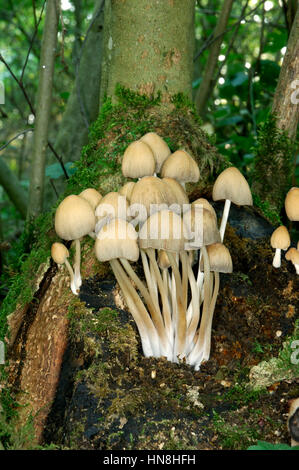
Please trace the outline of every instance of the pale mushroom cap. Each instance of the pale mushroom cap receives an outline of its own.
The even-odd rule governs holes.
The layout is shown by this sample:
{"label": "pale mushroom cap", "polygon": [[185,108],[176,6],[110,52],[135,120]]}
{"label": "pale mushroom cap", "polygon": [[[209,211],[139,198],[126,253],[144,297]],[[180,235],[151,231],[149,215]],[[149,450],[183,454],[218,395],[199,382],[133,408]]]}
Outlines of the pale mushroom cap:
{"label": "pale mushroom cap", "polygon": [[119,194],[118,192],[112,191],[103,196],[95,210],[95,214],[97,218],[101,217],[110,216],[110,218],[116,218],[127,219],[127,212],[129,205],[128,201],[125,196]]}
{"label": "pale mushroom cap", "polygon": [[198,205],[199,207],[200,205],[204,208],[208,210],[214,215],[215,219],[217,219],[216,211],[215,210],[212,205],[211,205],[207,199],[203,198],[198,198],[197,200],[193,201],[191,205],[194,206]]}
{"label": "pale mushroom cap", "polygon": [[96,189],[92,188],[87,188],[80,193],[79,196],[83,198],[90,203],[90,204],[94,211],[95,209],[99,203],[102,198],[102,196]]}
{"label": "pale mushroom cap", "polygon": [[145,142],[139,141],[132,142],[127,148],[124,153],[122,161],[122,172],[125,177],[136,178],[140,178],[144,176],[148,176],[153,175],[155,171],[156,163],[153,152],[149,146]]}
{"label": "pale mushroom cap", "polygon": [[130,182],[125,183],[120,189],[119,191],[118,191],[120,195],[125,196],[130,203],[130,201],[132,192],[135,185],[135,182],[130,181]]}
{"label": "pale mushroom cap", "polygon": [[64,264],[65,260],[69,257],[69,252],[67,248],[62,243],[56,242],[52,244],[51,249],[51,256],[55,263],[60,264]]}
{"label": "pale mushroom cap", "polygon": [[96,221],[94,212],[90,204],[82,197],[75,195],[69,195],[59,205],[55,214],[55,231],[59,237],[65,240],[76,240],[94,231]]}
{"label": "pale mushroom cap", "polygon": [[139,233],[139,244],[141,249],[153,248],[159,250],[164,250],[174,252],[179,252],[184,250],[185,244],[188,238],[188,231],[184,224],[183,220],[177,213],[167,210],[162,210],[151,215],[142,226]]}
{"label": "pale mushroom cap", "polygon": [[190,210],[184,213],[184,221],[189,231],[192,235],[192,238],[190,240],[190,244],[189,249],[197,249],[202,246],[210,245],[221,241],[219,230],[217,226],[217,221],[213,213],[209,210],[199,205],[191,205]]}
{"label": "pale mushroom cap", "polygon": [[182,150],[177,150],[177,151],[168,156],[166,160],[165,160],[161,169],[161,176],[173,178],[182,183],[192,182],[193,183],[198,182],[200,175],[199,168],[195,160],[186,152]]}
{"label": "pale mushroom cap", "polygon": [[[140,213],[140,219],[144,221],[150,214],[150,211],[160,210],[159,209],[158,205],[169,205],[169,194],[167,189],[162,181],[159,177],[149,176],[140,179],[135,185],[132,192],[130,202],[131,206],[137,204],[144,208],[144,218]],[[156,207],[153,205],[157,205]]]}
{"label": "pale mushroom cap", "polygon": [[285,257],[288,261],[290,261],[294,264],[299,264],[299,252],[295,247],[294,249],[293,247],[289,249],[286,254]]}
{"label": "pale mushroom cap", "polygon": [[297,187],[292,187],[288,192],[285,199],[285,208],[287,216],[290,221],[299,221],[299,188]]}
{"label": "pale mushroom cap", "polygon": [[233,270],[233,265],[231,256],[229,251],[227,247],[221,243],[215,243],[207,246],[208,257],[209,255],[210,269],[212,271],[226,273],[231,273]]}
{"label": "pale mushroom cap", "polygon": [[240,171],[234,167],[229,167],[219,174],[214,184],[213,189],[212,196],[214,201],[223,200],[228,200],[232,201],[235,205],[253,205],[253,203],[251,191],[247,181]]}
{"label": "pale mushroom cap", "polygon": [[163,164],[166,159],[171,153],[171,152],[167,144],[159,135],[154,132],[149,132],[139,139],[150,147],[153,152],[156,163],[155,173],[159,173]]}
{"label": "pale mushroom cap", "polygon": [[170,267],[170,264],[168,256],[165,250],[159,250],[158,253],[158,262],[159,266],[162,270]]}
{"label": "pale mushroom cap", "polygon": [[122,219],[114,219],[103,227],[98,234],[95,243],[95,253],[98,260],[104,262],[119,258],[124,258],[132,262],[136,262],[139,257],[139,249],[137,241],[138,235],[134,227],[126,221]]}
{"label": "pale mushroom cap", "polygon": [[163,177],[162,180],[167,186],[169,188],[173,195],[173,201],[170,202],[172,203],[176,203],[180,205],[181,207],[185,204],[189,204],[189,200],[188,196],[186,192],[179,182],[176,179],[168,177]]}
{"label": "pale mushroom cap", "polygon": [[277,249],[287,250],[289,247],[291,243],[291,241],[289,233],[286,227],[282,225],[275,229],[271,236],[270,243],[272,248]]}

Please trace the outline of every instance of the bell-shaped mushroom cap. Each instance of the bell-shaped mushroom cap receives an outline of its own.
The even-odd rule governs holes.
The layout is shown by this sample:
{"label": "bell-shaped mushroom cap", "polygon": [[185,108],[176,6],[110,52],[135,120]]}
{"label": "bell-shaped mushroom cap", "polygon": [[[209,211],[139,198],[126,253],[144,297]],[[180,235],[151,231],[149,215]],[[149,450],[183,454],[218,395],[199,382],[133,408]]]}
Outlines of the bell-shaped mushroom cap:
{"label": "bell-shaped mushroom cap", "polygon": [[[228,273],[232,273],[233,269],[233,265],[231,256],[229,251],[226,246],[218,242],[207,246],[207,250],[209,258],[210,266],[210,270],[215,272]],[[201,267],[203,271],[203,264],[202,262]]]}
{"label": "bell-shaped mushroom cap", "polygon": [[96,218],[102,218],[107,216],[111,219],[114,218],[127,219],[127,212],[129,205],[128,201],[125,196],[121,195],[118,192],[112,191],[103,196],[101,200],[97,206],[95,212]]}
{"label": "bell-shaped mushroom cap", "polygon": [[65,245],[61,244],[63,243],[56,242],[52,244],[51,249],[51,256],[55,263],[60,264],[64,264],[65,260],[69,257],[69,252]]}
{"label": "bell-shaped mushroom cap", "polygon": [[124,258],[135,263],[139,259],[138,235],[133,225],[122,219],[114,219],[104,226],[103,226],[97,236],[95,244],[95,253],[98,260],[104,262],[119,258]]}
{"label": "bell-shaped mushroom cap", "polygon": [[217,217],[216,212],[212,205],[211,205],[207,199],[203,198],[198,198],[197,200],[193,201],[191,205],[194,206],[201,206],[206,209],[210,211],[214,216],[217,221]]}
{"label": "bell-shaped mushroom cap", "polygon": [[197,249],[203,246],[210,245],[221,241],[219,231],[217,225],[217,221],[213,213],[209,210],[199,205],[191,205],[191,208],[185,212],[183,218],[186,225],[191,236],[188,245],[188,249]]}
{"label": "bell-shaped mushroom cap", "polygon": [[156,163],[155,173],[159,173],[163,164],[166,159],[171,153],[171,152],[167,144],[159,135],[154,132],[149,132],[139,139],[150,147],[153,152]]}
{"label": "bell-shaped mushroom cap", "polygon": [[193,183],[198,182],[200,175],[199,168],[196,162],[188,153],[183,150],[177,150],[177,151],[168,156],[166,160],[165,160],[161,169],[161,176],[173,178],[182,183],[192,182]]}
{"label": "bell-shaped mushroom cap", "polygon": [[125,177],[136,178],[140,178],[144,176],[148,176],[153,175],[155,171],[156,163],[153,152],[149,146],[144,142],[140,140],[131,143],[127,148],[124,153],[122,161],[122,172]]}
{"label": "bell-shaped mushroom cap", "polygon": [[288,261],[290,261],[294,264],[295,264],[299,265],[299,251],[295,248],[293,247],[289,249],[286,254],[285,257]]}
{"label": "bell-shaped mushroom cap", "polygon": [[289,247],[291,243],[290,236],[288,231],[286,227],[282,225],[275,229],[271,236],[270,242],[272,248],[277,249],[287,250]]}
{"label": "bell-shaped mushroom cap", "polygon": [[181,217],[174,212],[173,212],[166,209],[159,212],[157,212],[151,215],[142,226],[139,232],[139,245],[141,249],[153,248],[159,250],[164,250],[174,252],[179,252],[184,250],[185,244],[188,238],[188,232]]}
{"label": "bell-shaped mushroom cap", "polygon": [[129,203],[130,201],[132,192],[136,182],[130,181],[126,183],[118,190],[119,194],[126,197]]}
{"label": "bell-shaped mushroom cap", "polygon": [[297,187],[292,187],[288,192],[285,199],[285,208],[287,216],[290,221],[299,221],[299,188]]}
{"label": "bell-shaped mushroom cap", "polygon": [[162,270],[166,269],[170,267],[170,262],[167,254],[166,251],[162,250],[159,250],[158,253],[158,262],[159,266]]}
{"label": "bell-shaped mushroom cap", "polygon": [[59,205],[55,214],[55,231],[59,237],[65,240],[76,240],[94,231],[96,221],[94,212],[90,204],[82,197],[75,195],[68,195]]}
{"label": "bell-shaped mushroom cap", "polygon": [[84,190],[78,195],[88,201],[94,210],[97,206],[102,198],[102,196],[96,189],[92,188],[88,188]]}
{"label": "bell-shaped mushroom cap", "polygon": [[235,205],[253,205],[252,195],[248,183],[242,174],[237,168],[233,167],[229,167],[219,174],[214,184],[213,189],[212,196],[214,201],[223,200],[228,200],[232,201]]}
{"label": "bell-shaped mushroom cap", "polygon": [[169,205],[169,193],[166,187],[160,178],[152,176],[148,176],[140,179],[135,185],[132,192],[130,201],[131,207],[135,211],[135,207],[131,206],[136,205],[140,206],[140,211],[138,215],[138,219],[140,222],[144,222],[148,216],[152,213],[161,209],[160,205]]}
{"label": "bell-shaped mushroom cap", "polygon": [[161,179],[166,185],[168,187],[172,194],[172,199],[170,199],[170,204],[177,204],[182,207],[183,207],[184,204],[189,204],[189,199],[186,192],[179,182],[173,178],[167,177],[165,177]]}

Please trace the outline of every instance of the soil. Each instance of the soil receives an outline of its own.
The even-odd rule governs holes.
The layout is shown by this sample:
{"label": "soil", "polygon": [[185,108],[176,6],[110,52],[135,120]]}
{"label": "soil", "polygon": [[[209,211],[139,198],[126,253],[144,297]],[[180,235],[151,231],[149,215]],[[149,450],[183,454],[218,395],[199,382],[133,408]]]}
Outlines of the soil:
{"label": "soil", "polygon": [[[272,267],[273,251],[268,243],[273,227],[254,210],[233,207],[224,241],[231,253],[234,269],[233,274],[220,274],[220,288],[213,321],[211,357],[197,372],[185,363],[175,364],[166,360],[143,357],[137,329],[130,314],[120,302],[121,295],[112,273],[108,271],[84,280],[80,293],[80,301],[88,310],[83,315],[77,314],[64,360],[58,389],[44,433],[44,444],[54,443],[60,448],[114,450],[145,449],[149,450],[174,449],[195,450],[246,449],[260,440],[272,443],[290,443],[287,421],[289,401],[299,396],[299,376],[283,377],[270,385],[257,389],[250,386],[250,372],[253,366],[277,356],[287,338],[293,333],[299,306],[299,279],[292,265],[283,258],[280,270]],[[215,203],[215,208],[220,215],[222,206]]]}

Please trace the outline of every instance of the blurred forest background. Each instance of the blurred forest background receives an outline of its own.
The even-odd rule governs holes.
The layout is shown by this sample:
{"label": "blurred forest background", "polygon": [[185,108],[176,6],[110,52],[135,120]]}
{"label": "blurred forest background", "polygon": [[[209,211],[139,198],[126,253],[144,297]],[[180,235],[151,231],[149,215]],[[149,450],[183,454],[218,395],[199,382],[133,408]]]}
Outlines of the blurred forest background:
{"label": "blurred forest background", "polygon": [[[236,1],[198,0],[196,4],[196,43],[193,86],[194,102],[202,119],[203,126],[220,152],[224,155],[249,178],[253,170],[258,143],[259,130],[264,123],[271,109],[280,71],[297,5],[297,0],[248,0]],[[38,75],[42,37],[45,17],[45,2],[41,0],[2,0],[0,7],[0,215],[1,273],[0,298],[4,297],[7,291],[8,280],[18,268],[22,255],[18,250],[18,243],[24,230],[28,197],[38,83]],[[93,54],[93,49],[99,47],[102,25],[100,1],[86,0],[61,0],[57,52],[54,77],[46,171],[46,193],[45,209],[49,208],[61,194],[64,180],[76,170],[72,163],[80,158],[81,149],[87,142],[88,128],[97,115],[99,107],[99,89],[86,86],[86,78],[98,73],[100,66],[98,54]],[[220,42],[215,63],[207,92],[199,103],[198,89],[205,78],[204,72],[207,61],[211,59],[217,38]],[[294,152],[293,158],[292,185],[299,186],[299,163]],[[215,36],[215,29],[226,4],[229,13],[221,33]]]}

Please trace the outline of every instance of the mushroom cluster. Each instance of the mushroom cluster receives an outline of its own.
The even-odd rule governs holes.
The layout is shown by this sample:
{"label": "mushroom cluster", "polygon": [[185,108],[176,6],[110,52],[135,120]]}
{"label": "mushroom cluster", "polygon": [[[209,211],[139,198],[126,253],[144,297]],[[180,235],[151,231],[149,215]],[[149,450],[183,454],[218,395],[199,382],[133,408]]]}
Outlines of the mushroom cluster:
{"label": "mushroom cluster", "polygon": [[[156,133],[150,132],[128,146],[122,158],[122,174],[130,180],[116,192],[111,192],[102,197],[93,191],[86,190],[78,196],[68,196],[57,208],[55,219],[55,229],[60,238],[75,241],[76,251],[74,271],[71,275],[71,289],[77,295],[81,285],[80,266],[80,238],[88,234],[95,239],[94,250],[98,262],[109,262],[129,310],[134,318],[141,340],[143,354],[147,357],[164,357],[173,362],[184,361],[198,370],[201,364],[210,358],[212,322],[219,289],[220,273],[231,273],[233,269],[231,254],[223,243],[230,204],[252,205],[252,198],[248,182],[236,167],[230,167],[223,171],[215,182],[213,190],[213,201],[225,200],[224,209],[219,229],[215,210],[208,200],[200,198],[190,203],[185,188],[185,183],[196,183],[200,177],[198,165],[189,153],[182,149],[171,153],[167,143]],[[57,262],[66,263],[67,251],[53,260]],[[67,268],[71,274],[69,262]]]}
{"label": "mushroom cluster", "polygon": [[[272,263],[273,267],[277,268],[281,268],[281,250],[286,251],[285,257],[287,261],[291,261],[295,269],[297,274],[299,274],[299,242],[297,243],[297,247],[291,247],[291,240],[290,235],[288,229],[283,225],[281,225],[275,229],[272,234],[270,240],[271,247],[275,250],[275,252]],[[299,221],[299,187],[292,187],[288,192],[285,198],[285,211],[287,216],[290,221]]]}

